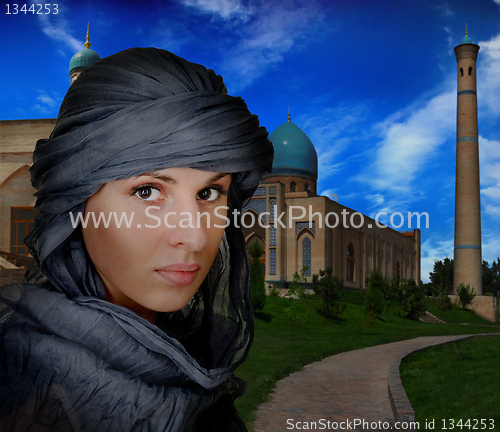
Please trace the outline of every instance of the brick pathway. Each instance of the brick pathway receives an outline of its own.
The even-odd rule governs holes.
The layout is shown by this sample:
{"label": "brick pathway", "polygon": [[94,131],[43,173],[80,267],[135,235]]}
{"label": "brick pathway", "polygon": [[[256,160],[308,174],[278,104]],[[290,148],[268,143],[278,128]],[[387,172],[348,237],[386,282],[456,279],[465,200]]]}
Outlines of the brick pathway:
{"label": "brick pathway", "polygon": [[[335,422],[345,422],[349,418],[351,429],[346,423],[344,429],[338,424],[336,430],[373,431],[373,428],[354,427],[354,418],[368,422],[388,422],[393,425],[396,420],[405,421],[414,420],[414,415],[399,378],[399,366],[402,358],[415,351],[433,346],[471,337],[471,334],[461,336],[446,336],[424,337],[342,353],[309,365],[279,382],[272,399],[259,407],[254,428],[254,432],[276,432],[305,429],[314,430],[334,430]],[[391,407],[390,394],[392,394],[394,408]]]}

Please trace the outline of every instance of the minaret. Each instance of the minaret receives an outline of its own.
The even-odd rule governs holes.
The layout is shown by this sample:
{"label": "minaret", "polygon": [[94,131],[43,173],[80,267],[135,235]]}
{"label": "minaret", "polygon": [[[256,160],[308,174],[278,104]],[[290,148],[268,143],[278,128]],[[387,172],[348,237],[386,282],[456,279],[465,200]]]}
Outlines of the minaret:
{"label": "minaret", "polygon": [[466,35],[462,40],[461,44],[454,48],[457,62],[458,83],[457,94],[457,130],[456,155],[455,239],[454,256],[454,292],[455,294],[460,283],[471,286],[477,295],[482,295],[481,223],[480,212],[480,189],[478,139],[478,127],[476,81],[476,65],[477,55],[480,47],[472,42],[468,35],[466,26]]}

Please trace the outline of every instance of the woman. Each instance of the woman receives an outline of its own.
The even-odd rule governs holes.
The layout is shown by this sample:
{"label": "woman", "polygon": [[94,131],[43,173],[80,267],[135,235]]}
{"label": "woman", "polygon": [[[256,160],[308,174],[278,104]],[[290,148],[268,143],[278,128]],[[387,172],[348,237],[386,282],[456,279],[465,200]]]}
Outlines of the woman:
{"label": "woman", "polygon": [[52,137],[37,142],[31,174],[37,197],[35,226],[26,241],[35,260],[23,284],[6,286],[0,292],[0,431],[245,431],[232,401],[243,393],[245,384],[233,376],[233,371],[247,358],[253,336],[249,273],[244,237],[237,219],[243,203],[251,197],[263,174],[271,169],[273,150],[265,131],[240,98],[228,96],[221,78],[211,71],[162,50],[132,48],[102,60],[85,70],[67,92]]}

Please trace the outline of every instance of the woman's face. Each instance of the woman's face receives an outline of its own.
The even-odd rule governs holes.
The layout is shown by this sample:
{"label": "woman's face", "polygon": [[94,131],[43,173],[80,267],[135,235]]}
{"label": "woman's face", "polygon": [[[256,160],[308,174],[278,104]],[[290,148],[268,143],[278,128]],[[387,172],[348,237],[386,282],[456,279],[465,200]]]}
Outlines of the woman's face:
{"label": "woman's face", "polygon": [[188,304],[206,276],[216,256],[224,231],[227,213],[227,194],[231,181],[231,175],[185,168],[169,168],[152,173],[147,173],[133,178],[108,182],[95,194],[86,201],[84,220],[88,220],[86,228],[82,228],[86,249],[105,285],[108,301],[128,308],[153,323],[157,313],[179,310]]}

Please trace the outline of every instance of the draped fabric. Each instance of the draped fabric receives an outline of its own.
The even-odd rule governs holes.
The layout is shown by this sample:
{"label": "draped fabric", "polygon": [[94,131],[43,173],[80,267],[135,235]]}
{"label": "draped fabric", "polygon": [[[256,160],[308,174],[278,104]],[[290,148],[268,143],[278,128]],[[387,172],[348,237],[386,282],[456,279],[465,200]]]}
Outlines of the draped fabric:
{"label": "draped fabric", "polygon": [[0,430],[123,431],[237,431],[246,429],[234,409],[233,400],[244,391],[244,384],[233,376],[236,367],[246,359],[253,337],[253,319],[247,254],[241,224],[230,224],[226,229],[216,258],[208,275],[188,306],[174,313],[159,313],[155,326],[125,308],[107,302],[103,284],[86,252],[80,228],[73,228],[69,214],[83,212],[86,201],[107,182],[172,167],[185,167],[233,174],[228,197],[229,211],[241,210],[243,203],[250,198],[265,172],[271,169],[273,150],[266,131],[249,111],[242,99],[227,95],[222,79],[213,72],[162,50],[134,48],[103,59],[84,71],[70,88],[62,104],[56,126],[50,138],[37,142],[31,174],[37,197],[35,225],[26,241],[34,260],[23,284],[7,286],[0,291]]}

